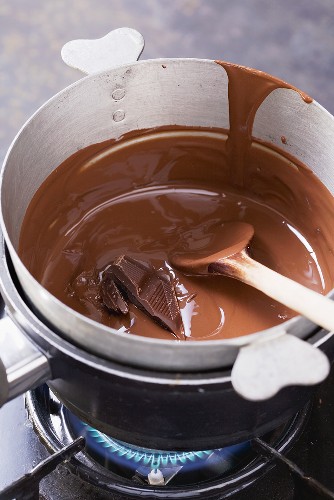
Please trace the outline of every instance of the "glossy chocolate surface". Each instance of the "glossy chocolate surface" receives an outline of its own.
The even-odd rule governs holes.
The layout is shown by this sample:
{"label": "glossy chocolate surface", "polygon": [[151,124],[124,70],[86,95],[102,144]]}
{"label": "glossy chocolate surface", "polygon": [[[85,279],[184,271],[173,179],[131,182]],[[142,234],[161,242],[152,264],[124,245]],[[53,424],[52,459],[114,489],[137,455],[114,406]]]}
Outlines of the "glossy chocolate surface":
{"label": "glossy chocolate surface", "polygon": [[251,223],[256,230],[250,248],[253,257],[272,268],[320,292],[328,292],[334,285],[329,266],[333,263],[331,227],[333,223],[332,197],[308,169],[292,166],[291,162],[273,153],[261,145],[253,144],[246,176],[246,188],[235,188],[230,183],[224,136],[202,136],[193,131],[170,138],[168,131],[148,138],[139,145],[134,142],[117,151],[112,149],[97,161],[93,161],[103,146],[96,145],[74,155],[52,174],[36,195],[27,213],[21,234],[20,255],[34,276],[52,293],[65,303],[79,312],[123,332],[168,339],[175,338],[131,303],[129,315],[120,317],[110,314],[99,297],[100,273],[122,253],[149,262],[154,266],[165,270],[175,282],[187,340],[225,338],[242,335],[267,328],[290,318],[294,313],[244,284],[225,277],[191,277],[170,268],[170,255],[177,250],[190,248],[194,251],[214,240],[216,224],[226,221],[241,220]]}
{"label": "glossy chocolate surface", "polygon": [[[232,221],[243,221],[254,225],[255,233],[250,245],[251,255],[262,263],[295,280],[321,293],[327,293],[333,286],[333,197],[306,167],[252,139],[252,125],[257,109],[268,94],[277,87],[294,88],[266,74],[226,63],[218,62],[228,73],[229,87],[230,131],[175,129],[136,132],[117,142],[111,141],[79,151],[57,168],[38,190],[28,209],[21,233],[19,253],[24,263],[40,283],[63,302],[79,312],[121,332],[167,339],[176,338],[131,303],[128,314],[119,316],[110,314],[100,295],[100,284],[103,271],[122,254],[146,262],[165,273],[174,284],[181,313],[186,340],[219,339],[243,335],[268,328],[292,317],[295,313],[242,283],[219,276],[189,276],[171,267],[172,256],[179,251],[194,252],[209,248],[215,240],[217,224]],[[298,91],[306,103],[313,100]]]}

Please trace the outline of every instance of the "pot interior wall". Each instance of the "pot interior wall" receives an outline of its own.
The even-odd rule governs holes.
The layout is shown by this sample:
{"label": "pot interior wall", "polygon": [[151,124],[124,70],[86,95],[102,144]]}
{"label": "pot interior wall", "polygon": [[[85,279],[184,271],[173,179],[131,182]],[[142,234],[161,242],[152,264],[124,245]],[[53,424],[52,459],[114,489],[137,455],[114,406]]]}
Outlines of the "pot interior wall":
{"label": "pot interior wall", "polygon": [[[172,61],[163,61],[155,60],[123,67],[81,80],[52,99],[32,117],[21,132],[8,157],[2,189],[2,208],[6,227],[15,249],[17,249],[20,227],[27,207],[34,193],[46,177],[63,161],[73,153],[89,145],[113,138],[118,138],[129,131],[173,124],[182,125],[228,127],[227,77],[224,71],[214,63],[176,60]],[[120,99],[113,98],[122,95],[120,88],[125,95]]]}

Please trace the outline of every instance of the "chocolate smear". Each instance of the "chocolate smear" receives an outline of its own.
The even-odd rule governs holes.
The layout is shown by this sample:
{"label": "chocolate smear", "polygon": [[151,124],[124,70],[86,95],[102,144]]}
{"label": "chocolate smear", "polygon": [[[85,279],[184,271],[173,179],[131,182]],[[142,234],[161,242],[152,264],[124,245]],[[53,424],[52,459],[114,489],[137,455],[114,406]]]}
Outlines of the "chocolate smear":
{"label": "chocolate smear", "polygon": [[231,184],[243,188],[245,184],[245,175],[249,158],[250,149],[253,141],[252,134],[253,125],[256,113],[267,96],[274,90],[280,88],[295,90],[308,105],[312,102],[312,98],[295,87],[270,75],[258,70],[237,65],[223,61],[214,61],[224,68],[227,73],[228,77],[229,114],[230,128],[228,136],[227,147],[228,160],[230,167]]}
{"label": "chocolate smear", "polygon": [[126,315],[129,311],[128,306],[120,291],[114,282],[112,273],[108,267],[103,274],[100,286],[100,294],[103,302],[106,307],[112,312],[116,314],[121,314]]}
{"label": "chocolate smear", "polygon": [[123,255],[116,259],[109,269],[116,283],[127,296],[130,301],[140,309],[165,328],[173,333],[179,340],[184,340],[184,336],[183,325],[180,311],[173,284],[169,275],[165,272],[156,269],[148,263],[136,260],[128,256]]}

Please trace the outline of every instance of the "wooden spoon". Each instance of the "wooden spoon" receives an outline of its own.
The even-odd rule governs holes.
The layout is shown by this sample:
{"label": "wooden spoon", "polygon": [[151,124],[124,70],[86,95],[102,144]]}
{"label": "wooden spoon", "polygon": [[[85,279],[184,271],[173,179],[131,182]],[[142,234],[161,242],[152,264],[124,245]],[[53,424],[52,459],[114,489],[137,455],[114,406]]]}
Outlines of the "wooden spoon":
{"label": "wooden spoon", "polygon": [[330,331],[334,331],[334,302],[330,299],[274,271],[251,258],[247,252],[247,247],[254,234],[254,227],[246,222],[224,222],[218,229],[210,253],[201,251],[190,253],[175,254],[171,259],[172,265],[188,273],[200,275],[219,274],[237,279],[259,290],[274,299],[309,319],[318,325]]}

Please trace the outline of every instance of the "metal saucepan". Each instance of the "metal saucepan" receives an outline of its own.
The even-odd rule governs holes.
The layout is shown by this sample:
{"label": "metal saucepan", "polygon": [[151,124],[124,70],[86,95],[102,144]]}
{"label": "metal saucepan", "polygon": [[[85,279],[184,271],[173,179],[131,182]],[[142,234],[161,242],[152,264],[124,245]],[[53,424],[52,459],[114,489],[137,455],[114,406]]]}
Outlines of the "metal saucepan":
{"label": "metal saucepan", "polygon": [[[22,335],[20,359],[21,375],[17,372],[17,361],[12,361],[12,347],[4,345],[0,373],[5,379],[2,401],[44,380],[51,380],[50,384],[67,404],[89,421],[108,431],[112,430],[111,417],[91,404],[81,402],[87,388],[84,384],[79,395],[77,385],[67,368],[62,372],[62,362],[57,359],[61,345],[71,346],[64,359],[75,359],[84,371],[89,370],[92,384],[99,394],[97,378],[103,379],[100,371],[116,362],[128,373],[142,370],[151,386],[160,378],[168,381],[170,388],[177,384],[196,387],[196,397],[201,396],[197,381],[206,379],[205,373],[218,373],[224,367],[238,366],[237,376],[247,382],[247,366],[251,360],[272,356],[272,363],[258,363],[257,371],[241,392],[247,399],[261,400],[271,397],[284,386],[314,384],[324,379],[329,372],[329,363],[320,350],[316,350],[316,362],[311,370],[304,364],[303,349],[309,350],[310,344],[319,342],[329,356],[334,334],[321,331],[305,318],[297,317],[269,330],[229,340],[182,343],[122,335],[71,310],[48,292],[32,277],[16,253],[22,221],[29,202],[40,185],[55,168],[78,149],[112,138],[118,138],[130,131],[168,125],[229,128],[228,107],[228,79],[224,69],[212,61],[195,59],[160,59],[136,62],[143,48],[143,39],[135,30],[119,29],[97,41],[76,41],[66,45],[63,50],[63,58],[70,64],[91,74],[62,91],[47,102],[25,124],[14,140],[5,159],[1,176],[1,225],[9,256],[3,252],[3,267],[2,293],[15,322],[38,346],[37,351]],[[282,132],[290,138],[284,150],[309,166],[332,193],[334,165],[333,147],[328,138],[334,131],[334,118],[317,103],[305,104],[296,91],[277,88],[261,105],[254,122],[253,136],[280,147]],[[252,432],[266,421],[277,421],[274,414],[267,412],[250,424],[247,432]],[[285,410],[276,408],[275,413],[283,416],[306,398],[296,399],[295,395],[286,399]],[[29,307],[23,306],[19,297],[20,286]],[[7,261],[12,263],[18,282],[10,274]],[[231,393],[230,378],[228,369],[224,376]],[[18,289],[9,295],[10,282]],[[10,320],[8,316],[3,321],[5,330]],[[295,343],[299,337],[307,341],[300,341],[296,350]],[[39,325],[37,330],[31,327],[35,320]],[[107,377],[103,385],[111,390]],[[269,378],[268,370],[277,373]],[[20,331],[13,326],[17,338]],[[40,333],[46,327],[48,335]],[[33,311],[42,319],[42,324]]]}

